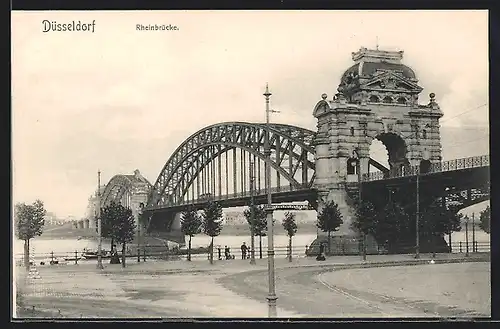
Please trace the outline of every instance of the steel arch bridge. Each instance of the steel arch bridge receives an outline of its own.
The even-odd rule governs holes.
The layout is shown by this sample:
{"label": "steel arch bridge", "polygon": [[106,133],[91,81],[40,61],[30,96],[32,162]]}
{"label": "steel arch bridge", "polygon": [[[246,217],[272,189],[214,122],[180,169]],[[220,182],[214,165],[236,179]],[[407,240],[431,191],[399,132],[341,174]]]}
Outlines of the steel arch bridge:
{"label": "steel arch bridge", "polygon": [[[236,206],[245,204],[244,199],[250,197],[250,180],[254,181],[253,188],[257,203],[264,201],[262,197],[265,193],[264,171],[265,165],[265,136],[268,129],[271,163],[271,186],[273,195],[281,194],[283,200],[294,199],[306,200],[314,203],[312,190],[315,177],[315,153],[314,140],[316,132],[300,127],[284,124],[267,124],[240,122],[227,122],[208,126],[194,133],[179,146],[165,164],[152,188],[145,211],[161,208],[169,208],[189,204],[205,202],[209,199],[223,201],[241,199],[231,203]],[[390,171],[371,158],[369,163],[384,172]],[[250,163],[254,163],[252,175],[249,168]],[[295,195],[295,197],[285,197],[286,193]]]}
{"label": "steel arch bridge", "polygon": [[[116,175],[106,185],[101,198],[101,207],[113,201],[118,202],[126,206],[131,206],[131,197],[135,194],[144,194],[145,211],[183,209],[188,204],[202,205],[209,199],[220,201],[225,206],[237,206],[246,205],[250,196],[250,182],[253,178],[254,195],[257,203],[265,203],[264,146],[267,127],[264,123],[228,122],[208,126],[198,131],[185,140],[170,157],[161,171],[153,186],[137,171],[132,175]],[[315,196],[313,184],[315,177],[315,151],[314,140],[316,132],[300,127],[283,124],[269,124],[269,142],[271,154],[271,188],[275,202],[292,201],[309,201],[315,207]],[[431,168],[432,174],[430,178],[435,181],[440,173],[453,173],[455,169],[472,168],[485,170],[489,169],[489,156],[483,156],[449,161],[433,165],[440,168]],[[385,186],[393,180],[401,180],[400,184],[409,184],[405,181],[415,174],[412,171],[388,179],[387,174],[389,170],[371,158],[369,164],[382,171],[364,178],[363,185],[367,188],[379,182]],[[489,199],[489,190],[485,193],[479,190],[472,193],[481,197],[460,198],[462,207]],[[254,164],[252,176],[249,169],[250,162]],[[461,193],[475,186],[469,184]],[[459,202],[456,196],[453,202]],[[451,195],[448,199],[452,203]]]}
{"label": "steel arch bridge", "polygon": [[[106,185],[100,199],[101,208],[114,201],[131,208],[135,216],[141,217],[148,233],[179,232],[179,213],[190,206],[201,210],[208,200],[218,201],[222,207],[246,206],[251,198],[250,185],[251,180],[256,204],[267,203],[264,170],[266,132],[269,131],[269,143],[271,163],[271,187],[273,203],[307,201],[312,209],[318,209],[318,196],[314,188],[315,172],[315,131],[284,124],[271,124],[236,122],[228,122],[208,126],[198,131],[185,140],[168,159],[154,184],[149,183],[137,170],[133,175],[115,175]],[[422,176],[421,186],[431,185],[440,193],[428,197],[444,198],[446,204],[461,208],[489,199],[489,189],[482,185],[489,180],[489,155],[434,164],[428,173]],[[411,187],[415,178],[414,170],[390,174],[388,169],[371,158],[368,163],[381,171],[364,177],[362,184],[365,197],[387,194],[388,188]],[[349,200],[357,193],[357,183],[346,182]],[[140,202],[146,204],[142,212],[138,211]],[[250,174],[250,163],[254,165]]]}
{"label": "steel arch bridge", "polygon": [[[264,188],[264,146],[266,131],[266,124],[239,122],[229,122],[212,125],[204,128],[195,133],[182,143],[167,161],[153,186],[148,202],[147,208],[169,207],[205,198],[217,198],[234,196],[250,190],[250,175],[249,164],[254,162],[254,188],[258,191]],[[269,142],[271,153],[272,182],[271,186],[283,191],[290,191],[302,189],[311,189],[315,177],[314,148],[313,143],[315,132],[310,130],[290,125],[280,124],[269,124]]]}
{"label": "steel arch bridge", "polygon": [[108,205],[113,201],[121,204],[126,207],[132,207],[133,196],[139,194],[148,194],[151,189],[152,185],[149,181],[142,176],[137,169],[133,175],[124,175],[120,174],[112,177],[105,187],[100,200],[101,207],[104,207]]}

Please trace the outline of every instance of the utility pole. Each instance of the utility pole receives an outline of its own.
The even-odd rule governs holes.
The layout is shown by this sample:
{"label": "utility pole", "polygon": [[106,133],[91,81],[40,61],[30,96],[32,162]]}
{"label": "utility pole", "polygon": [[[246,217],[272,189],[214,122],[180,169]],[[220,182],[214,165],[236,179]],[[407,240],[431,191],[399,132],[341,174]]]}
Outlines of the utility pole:
{"label": "utility pole", "polygon": [[466,237],[465,235],[466,241],[466,255],[464,256],[468,257],[469,256],[469,252],[468,237],[468,225],[469,219],[467,215],[465,217],[465,221]]}
{"label": "utility pole", "polygon": [[141,226],[140,221],[144,204],[142,203],[141,202],[137,210],[137,261],[139,264],[140,260],[140,253],[141,247],[140,249],[141,239]]}
{"label": "utility pole", "polygon": [[101,187],[100,180],[101,173],[99,169],[98,172],[98,180],[97,201],[97,206],[98,228],[98,242],[97,263],[97,269],[103,269],[102,258],[102,232],[101,211],[101,204],[100,185]]}
{"label": "utility pole", "polygon": [[419,246],[420,248],[419,235],[419,228],[420,210],[420,206],[419,201],[420,203],[419,196],[420,191],[419,188],[419,178],[420,168],[417,168],[416,183],[416,227],[415,225],[416,231],[416,237],[415,258],[418,259],[420,258],[420,253]]}
{"label": "utility pole", "polygon": [[276,302],[277,298],[275,290],[274,255],[273,228],[273,213],[272,204],[271,185],[270,158],[271,152],[269,143],[270,133],[269,118],[270,114],[269,101],[271,94],[269,91],[268,84],[266,84],[266,90],[264,94],[266,102],[266,127],[264,144],[265,164],[265,179],[267,195],[267,205],[266,209],[268,237],[268,276],[269,280],[268,305],[269,309],[268,312],[268,316],[272,318],[277,316]]}
{"label": "utility pole", "polygon": [[475,215],[476,214],[472,213],[472,244],[473,242],[472,249],[472,253],[477,252],[476,248],[475,235]]}
{"label": "utility pole", "polygon": [[255,179],[254,172],[254,164],[255,163],[251,162],[249,163],[250,169],[250,183],[251,205],[250,209],[251,213],[251,220],[250,218],[251,226],[251,247],[250,264],[254,265],[255,263],[256,265],[255,256],[255,232],[254,234],[255,226],[255,221],[254,200],[254,183]]}

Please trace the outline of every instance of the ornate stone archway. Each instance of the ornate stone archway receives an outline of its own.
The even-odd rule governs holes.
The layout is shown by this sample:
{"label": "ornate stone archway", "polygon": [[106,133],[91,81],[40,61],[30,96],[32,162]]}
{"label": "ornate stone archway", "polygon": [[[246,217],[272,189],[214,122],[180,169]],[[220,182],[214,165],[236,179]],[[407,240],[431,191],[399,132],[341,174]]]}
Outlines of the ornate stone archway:
{"label": "ornate stone archway", "polygon": [[435,95],[431,92],[429,102],[425,105],[419,104],[419,96],[423,88],[419,86],[415,71],[402,63],[403,52],[362,49],[352,54],[352,58],[355,63],[343,73],[336,93],[331,100],[327,100],[328,96],[324,93],[314,109],[313,114],[318,120],[318,132],[315,139],[316,153],[316,177],[314,186],[318,191],[319,211],[326,200],[332,200],[339,204],[344,217],[344,223],[339,230],[338,235],[352,235],[350,228],[353,212],[353,205],[346,191],[347,177],[347,163],[355,150],[359,159],[361,174],[368,174],[370,162],[369,149],[373,139],[380,139],[389,150],[390,175],[394,175],[408,167],[418,165],[423,158],[431,163],[441,162],[441,149],[439,120],[443,115],[435,99]]}
{"label": "ornate stone archway", "polygon": [[[400,174],[402,171],[410,169],[410,163],[407,157],[408,149],[405,140],[398,134],[391,132],[382,132],[373,139],[371,140],[377,140],[381,142],[385,147],[387,151],[389,168],[389,176],[394,176]],[[367,170],[370,170],[369,166]]]}

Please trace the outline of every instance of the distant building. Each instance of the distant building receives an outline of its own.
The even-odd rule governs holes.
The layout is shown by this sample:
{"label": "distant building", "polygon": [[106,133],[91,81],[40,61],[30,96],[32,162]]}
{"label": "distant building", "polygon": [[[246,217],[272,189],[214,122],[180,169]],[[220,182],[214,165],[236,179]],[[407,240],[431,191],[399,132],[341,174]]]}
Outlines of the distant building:
{"label": "distant building", "polygon": [[[84,219],[88,219],[89,221],[89,226],[90,228],[94,228],[96,227],[95,222],[95,218],[97,214],[98,206],[98,191],[96,190],[94,194],[91,195],[88,199],[88,204],[85,212]],[[105,189],[105,185],[104,185],[100,187],[99,191],[101,195],[102,195]]]}
{"label": "distant building", "polygon": [[66,222],[63,220],[59,219],[55,213],[51,212],[47,212],[44,218],[45,222],[45,225],[62,225]]}

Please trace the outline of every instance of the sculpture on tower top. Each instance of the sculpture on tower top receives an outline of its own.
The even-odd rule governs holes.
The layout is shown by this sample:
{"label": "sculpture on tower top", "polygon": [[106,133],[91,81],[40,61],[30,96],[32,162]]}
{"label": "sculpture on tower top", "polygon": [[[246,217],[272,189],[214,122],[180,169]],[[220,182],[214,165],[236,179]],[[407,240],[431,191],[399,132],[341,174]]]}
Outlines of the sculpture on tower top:
{"label": "sculpture on tower top", "polygon": [[346,70],[337,89],[339,95],[335,98],[339,99],[346,98],[348,103],[361,104],[373,103],[390,104],[404,106],[411,106],[415,104],[422,89],[417,83],[418,81],[414,71],[409,67],[402,63],[404,51],[388,51],[376,49],[374,50],[362,47],[359,51],[352,53],[352,58],[355,64]]}

